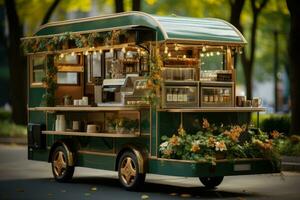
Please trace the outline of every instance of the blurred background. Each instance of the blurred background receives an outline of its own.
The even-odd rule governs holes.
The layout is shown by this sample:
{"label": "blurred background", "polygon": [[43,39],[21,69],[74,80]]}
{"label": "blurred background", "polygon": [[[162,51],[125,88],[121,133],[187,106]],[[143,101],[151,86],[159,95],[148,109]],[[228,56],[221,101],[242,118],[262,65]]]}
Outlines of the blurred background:
{"label": "blurred background", "polygon": [[[23,128],[12,123],[26,124],[26,87],[26,70],[26,61],[20,49],[20,38],[33,35],[41,25],[48,22],[109,14],[117,12],[136,10],[158,15],[176,15],[203,18],[221,18],[233,24],[243,33],[248,43],[245,49],[240,54],[236,63],[238,82],[237,95],[245,95],[249,97],[263,97],[263,106],[267,108],[267,112],[260,117],[262,128],[267,130],[275,129],[288,135],[299,133],[299,125],[296,125],[298,104],[293,104],[300,95],[294,91],[291,83],[298,87],[299,83],[294,76],[299,69],[295,70],[295,62],[291,62],[289,58],[288,43],[292,33],[290,33],[291,21],[290,13],[294,11],[294,16],[299,17],[299,5],[297,11],[297,1],[273,0],[78,0],[0,0],[0,91],[1,123],[13,124],[16,129]],[[295,109],[291,120],[291,109]],[[291,5],[292,9],[288,9],[287,2]],[[7,130],[7,127],[1,129]]]}

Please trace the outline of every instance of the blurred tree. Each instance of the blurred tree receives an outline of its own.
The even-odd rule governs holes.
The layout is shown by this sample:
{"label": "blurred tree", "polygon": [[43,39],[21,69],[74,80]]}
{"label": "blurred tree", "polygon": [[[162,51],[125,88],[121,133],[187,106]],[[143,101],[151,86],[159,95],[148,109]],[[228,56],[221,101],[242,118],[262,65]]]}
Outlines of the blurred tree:
{"label": "blurred tree", "polygon": [[[26,102],[27,96],[27,83],[26,68],[23,63],[26,63],[24,58],[23,52],[20,48],[20,39],[23,35],[23,26],[19,19],[18,12],[17,14],[16,4],[15,0],[5,0],[5,5],[8,24],[9,35],[8,36],[8,58],[10,69],[10,88],[11,86],[10,94],[10,98],[12,106],[12,112],[13,110],[12,117],[13,121],[18,124],[26,124],[27,122],[26,106],[27,106]],[[49,20],[52,13],[53,13],[54,9],[52,9],[47,12],[48,17],[43,19],[46,21]],[[54,0],[53,3],[54,4],[58,3]]]}
{"label": "blurred tree", "polygon": [[124,1],[122,0],[115,0],[115,11],[116,13],[123,12],[124,12]]}
{"label": "blurred tree", "polygon": [[256,1],[258,0],[251,0],[252,20],[249,49],[250,52],[248,57],[247,53],[245,48],[244,52],[241,56],[241,62],[242,60],[244,74],[246,87],[246,92],[247,98],[251,99],[252,97],[252,92],[253,72],[255,58],[256,42],[256,36],[258,25],[258,18],[263,9],[266,5],[268,1],[269,0]]}
{"label": "blurred tree", "polygon": [[26,124],[27,119],[26,118],[26,90],[27,92],[26,85],[26,68],[23,64],[25,60],[20,47],[20,39],[23,34],[21,22],[20,24],[19,19],[16,9],[16,5],[14,0],[5,0],[6,15],[7,15],[9,33],[8,40],[8,60],[10,68],[10,97],[12,108],[12,118],[15,123],[20,124]]}
{"label": "blurred tree", "polygon": [[140,11],[141,9],[141,0],[132,0],[132,10],[135,11]]}
{"label": "blurred tree", "polygon": [[300,78],[298,77],[300,74],[300,61],[299,56],[300,56],[299,52],[300,42],[300,1],[290,0],[286,1],[290,14],[291,19],[290,17],[291,22],[290,26],[289,43],[289,48],[290,70],[291,93],[291,109],[292,113],[291,122],[291,133],[294,134],[299,134],[300,136],[300,122],[299,124],[300,116]]}
{"label": "blurred tree", "polygon": [[45,24],[49,22],[51,16],[55,9],[58,5],[60,1],[61,0],[54,0],[52,4],[47,11],[42,21],[41,25]]}

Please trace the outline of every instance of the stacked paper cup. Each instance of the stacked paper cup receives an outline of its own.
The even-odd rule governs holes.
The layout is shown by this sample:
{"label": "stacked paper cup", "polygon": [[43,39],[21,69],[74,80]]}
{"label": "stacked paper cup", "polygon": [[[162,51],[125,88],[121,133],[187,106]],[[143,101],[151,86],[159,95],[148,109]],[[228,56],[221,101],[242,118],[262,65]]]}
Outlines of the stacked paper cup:
{"label": "stacked paper cup", "polygon": [[66,129],[66,123],[65,116],[63,115],[57,115],[57,117],[55,123],[55,130],[58,131],[65,131]]}

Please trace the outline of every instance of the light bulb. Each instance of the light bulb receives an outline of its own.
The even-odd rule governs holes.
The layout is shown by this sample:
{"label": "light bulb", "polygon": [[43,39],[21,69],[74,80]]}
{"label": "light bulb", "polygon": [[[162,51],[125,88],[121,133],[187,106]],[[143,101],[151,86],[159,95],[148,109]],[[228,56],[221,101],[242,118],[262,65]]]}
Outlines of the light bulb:
{"label": "light bulb", "polygon": [[169,51],[168,56],[169,57],[171,57],[171,53]]}
{"label": "light bulb", "polygon": [[208,53],[206,53],[206,56],[209,57],[211,55]]}
{"label": "light bulb", "polygon": [[204,57],[204,54],[202,53],[199,55],[202,57]]}
{"label": "light bulb", "polygon": [[169,47],[165,46],[164,53],[167,54],[168,52],[168,48]]}
{"label": "light bulb", "polygon": [[64,54],[62,52],[60,55],[60,58],[64,58]]}
{"label": "light bulb", "polygon": [[218,50],[216,54],[219,55],[220,55],[220,52]]}
{"label": "light bulb", "polygon": [[100,48],[99,53],[102,54],[102,49],[101,50]]}
{"label": "light bulb", "polygon": [[186,55],[183,55],[183,58],[186,58]]}
{"label": "light bulb", "polygon": [[72,51],[71,56],[75,56],[75,52],[73,52]]}
{"label": "light bulb", "polygon": [[126,52],[125,47],[123,47],[121,51],[124,53]]}
{"label": "light bulb", "polygon": [[179,49],[176,43],[175,45],[175,49],[174,47],[175,51],[179,51],[177,50]]}
{"label": "light bulb", "polygon": [[94,50],[93,55],[96,55],[98,53],[95,51]]}
{"label": "light bulb", "polygon": [[111,48],[110,51],[110,53],[113,53],[113,48]]}
{"label": "light bulb", "polygon": [[206,51],[206,47],[204,45],[202,48],[203,53],[204,52]]}
{"label": "light bulb", "polygon": [[213,52],[210,52],[210,56],[213,56],[214,55]]}
{"label": "light bulb", "polygon": [[85,55],[88,55],[90,53],[87,51],[86,50]]}

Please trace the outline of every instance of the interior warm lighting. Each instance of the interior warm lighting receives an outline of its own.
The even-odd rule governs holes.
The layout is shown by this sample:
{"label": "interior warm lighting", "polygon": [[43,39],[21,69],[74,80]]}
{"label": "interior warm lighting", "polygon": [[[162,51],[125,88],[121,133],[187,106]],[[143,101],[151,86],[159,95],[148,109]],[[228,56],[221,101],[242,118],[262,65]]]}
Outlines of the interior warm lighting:
{"label": "interior warm lighting", "polygon": [[180,50],[179,49],[177,44],[175,44],[175,49],[174,47],[175,51],[176,51]]}
{"label": "interior warm lighting", "polygon": [[168,48],[169,47],[165,46],[164,53],[167,54],[168,52]]}

